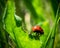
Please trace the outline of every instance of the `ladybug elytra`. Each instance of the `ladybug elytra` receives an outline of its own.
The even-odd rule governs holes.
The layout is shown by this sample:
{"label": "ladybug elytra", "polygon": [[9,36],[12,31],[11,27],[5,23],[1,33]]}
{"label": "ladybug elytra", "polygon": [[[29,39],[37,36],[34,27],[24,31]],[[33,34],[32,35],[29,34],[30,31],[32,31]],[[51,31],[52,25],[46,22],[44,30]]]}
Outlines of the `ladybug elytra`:
{"label": "ladybug elytra", "polygon": [[34,26],[33,28],[32,26],[32,31],[38,33],[43,34],[44,33],[42,28],[39,26]]}

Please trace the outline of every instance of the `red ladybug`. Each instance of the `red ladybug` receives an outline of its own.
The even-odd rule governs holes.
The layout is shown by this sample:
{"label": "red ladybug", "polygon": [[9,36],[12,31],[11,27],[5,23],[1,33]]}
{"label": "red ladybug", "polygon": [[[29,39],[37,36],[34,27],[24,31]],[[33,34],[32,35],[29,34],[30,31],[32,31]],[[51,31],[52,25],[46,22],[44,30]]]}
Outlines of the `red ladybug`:
{"label": "red ladybug", "polygon": [[44,33],[42,28],[39,26],[34,26],[33,28],[32,26],[32,31],[38,33],[43,34]]}

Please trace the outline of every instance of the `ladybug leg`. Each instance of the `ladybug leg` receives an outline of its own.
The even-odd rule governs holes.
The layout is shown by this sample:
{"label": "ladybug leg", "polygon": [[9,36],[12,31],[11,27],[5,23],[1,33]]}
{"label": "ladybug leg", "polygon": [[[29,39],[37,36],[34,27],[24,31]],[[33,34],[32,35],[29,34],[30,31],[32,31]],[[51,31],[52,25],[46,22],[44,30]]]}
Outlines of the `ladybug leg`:
{"label": "ladybug leg", "polygon": [[38,37],[40,37],[40,33],[36,33],[35,39],[37,40],[41,39]]}
{"label": "ladybug leg", "polygon": [[29,37],[32,39],[40,40],[40,33],[35,32],[30,34],[29,33]]}

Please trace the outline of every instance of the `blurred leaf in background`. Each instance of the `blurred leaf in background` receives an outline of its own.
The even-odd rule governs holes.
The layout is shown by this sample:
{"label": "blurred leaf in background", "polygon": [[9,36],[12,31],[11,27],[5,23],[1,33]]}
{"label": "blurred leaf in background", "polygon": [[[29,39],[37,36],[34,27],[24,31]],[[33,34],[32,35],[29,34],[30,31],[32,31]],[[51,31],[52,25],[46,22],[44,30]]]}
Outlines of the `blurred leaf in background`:
{"label": "blurred leaf in background", "polygon": [[4,23],[4,18],[6,7],[7,0],[0,0],[0,48],[8,48],[9,44],[8,46],[8,34],[6,30],[4,29],[4,25],[3,21]]}

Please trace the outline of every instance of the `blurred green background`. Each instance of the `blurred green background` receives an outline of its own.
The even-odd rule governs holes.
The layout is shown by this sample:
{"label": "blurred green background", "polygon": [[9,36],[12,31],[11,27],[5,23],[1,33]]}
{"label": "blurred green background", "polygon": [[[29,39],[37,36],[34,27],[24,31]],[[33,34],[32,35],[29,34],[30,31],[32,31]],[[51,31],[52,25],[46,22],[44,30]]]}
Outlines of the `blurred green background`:
{"label": "blurred green background", "polygon": [[[60,48],[60,0],[0,0],[0,48]],[[41,35],[40,34],[39,39],[36,40],[33,36],[34,36],[32,29],[33,26],[37,26],[36,25],[40,26],[43,30],[44,32],[45,33]],[[29,36],[31,33],[32,36],[31,37]],[[38,39],[38,36],[37,37]]]}

